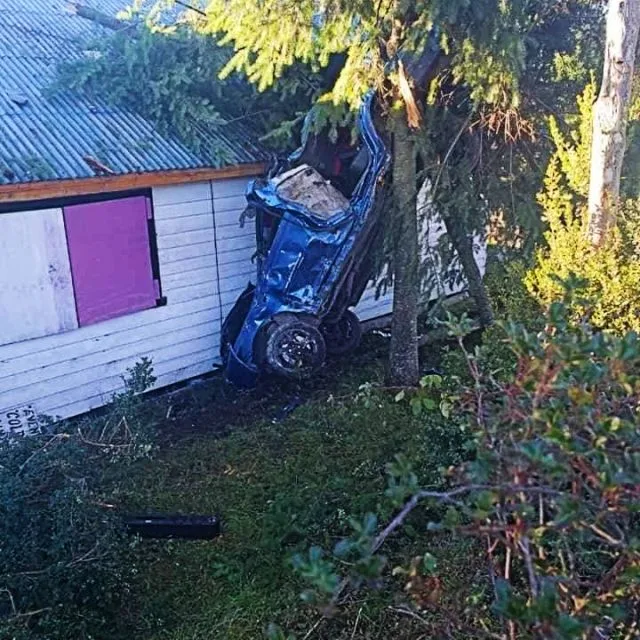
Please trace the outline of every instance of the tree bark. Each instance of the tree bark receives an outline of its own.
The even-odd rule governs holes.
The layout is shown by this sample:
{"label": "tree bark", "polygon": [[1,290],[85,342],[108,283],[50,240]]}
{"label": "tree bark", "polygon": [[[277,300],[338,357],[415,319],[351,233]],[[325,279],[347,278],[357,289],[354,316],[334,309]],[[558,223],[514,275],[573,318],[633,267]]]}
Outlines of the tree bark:
{"label": "tree bark", "polygon": [[419,288],[419,245],[417,211],[417,183],[416,148],[408,125],[406,108],[403,102],[401,107],[395,107],[390,117],[394,140],[394,150],[392,179],[393,187],[395,247],[393,260],[394,272],[394,296],[389,365],[389,382],[394,386],[417,386],[420,377],[418,355],[418,336],[417,327]]}
{"label": "tree bark", "polygon": [[610,0],[607,19],[604,69],[601,90],[594,109],[593,135],[590,178],[588,238],[593,246],[600,247],[606,240],[609,232],[615,225],[623,160],[625,151],[628,111],[640,23],[640,0]]}
{"label": "tree bark", "polygon": [[71,11],[80,17],[91,21],[111,30],[118,31],[129,26],[126,22],[122,21],[111,15],[102,12],[80,2],[71,2],[69,6]]}
{"label": "tree bark", "polygon": [[453,247],[458,255],[462,269],[467,281],[469,292],[475,303],[481,326],[485,327],[493,324],[493,314],[490,301],[484,284],[482,275],[476,261],[473,249],[473,239],[466,231],[463,224],[451,216],[447,215],[443,217],[446,229]]}

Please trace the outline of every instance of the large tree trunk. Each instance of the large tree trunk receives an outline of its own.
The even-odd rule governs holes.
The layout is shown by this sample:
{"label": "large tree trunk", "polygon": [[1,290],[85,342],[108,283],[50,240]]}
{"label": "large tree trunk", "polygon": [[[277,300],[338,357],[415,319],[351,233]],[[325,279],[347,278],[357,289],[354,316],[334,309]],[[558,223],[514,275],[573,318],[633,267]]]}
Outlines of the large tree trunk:
{"label": "large tree trunk", "polygon": [[417,326],[419,287],[419,247],[417,213],[416,155],[415,144],[408,126],[406,108],[395,108],[390,117],[394,139],[394,150],[392,178],[393,182],[394,221],[393,229],[395,242],[393,262],[394,270],[394,295],[389,367],[390,383],[397,386],[416,386],[419,381],[418,343]]}
{"label": "large tree trunk", "polygon": [[625,149],[628,110],[640,24],[640,0],[610,0],[607,19],[605,57],[602,87],[594,109],[594,119],[589,198],[589,215],[588,238],[596,248],[605,242],[609,230],[615,226],[616,212],[619,197],[621,173]]}

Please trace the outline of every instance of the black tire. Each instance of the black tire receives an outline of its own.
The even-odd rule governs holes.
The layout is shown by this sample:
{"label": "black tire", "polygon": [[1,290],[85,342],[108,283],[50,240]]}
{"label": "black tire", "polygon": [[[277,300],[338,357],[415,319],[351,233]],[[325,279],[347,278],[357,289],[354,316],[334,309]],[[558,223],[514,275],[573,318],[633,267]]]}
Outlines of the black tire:
{"label": "black tire", "polygon": [[266,330],[264,345],[264,356],[263,361],[269,370],[277,374],[288,378],[301,379],[311,377],[324,363],[326,356],[326,345],[322,334],[316,326],[303,320],[295,319],[288,319],[284,321],[275,321]]}
{"label": "black tire", "polygon": [[347,309],[338,321],[329,323],[322,323],[321,330],[325,340],[327,352],[332,355],[342,355],[353,351],[359,346],[362,336],[362,328],[359,320],[355,313]]}

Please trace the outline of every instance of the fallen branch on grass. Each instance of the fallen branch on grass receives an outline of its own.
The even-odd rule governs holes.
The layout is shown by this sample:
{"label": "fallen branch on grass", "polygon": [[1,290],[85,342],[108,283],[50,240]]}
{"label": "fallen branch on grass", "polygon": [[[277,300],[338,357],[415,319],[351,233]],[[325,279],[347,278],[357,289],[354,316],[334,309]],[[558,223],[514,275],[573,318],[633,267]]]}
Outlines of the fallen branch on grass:
{"label": "fallen branch on grass", "polygon": [[[460,507],[464,505],[456,497],[475,492],[484,491],[494,492],[501,495],[510,495],[518,493],[526,493],[536,495],[551,495],[557,497],[566,495],[562,492],[545,487],[518,485],[500,485],[470,484],[447,491],[419,491],[408,500],[400,511],[378,535],[374,540],[370,551],[374,555],[382,546],[389,536],[402,526],[409,515],[422,501],[429,499],[442,503],[455,505]],[[331,601],[331,605],[337,605],[345,600],[341,597],[351,581],[347,576],[339,585]]]}
{"label": "fallen branch on grass", "polygon": [[420,491],[413,496],[380,534],[375,538],[372,549],[375,554],[389,536],[402,525],[408,516],[418,505],[422,501],[426,499],[432,499],[438,502],[464,506],[461,502],[454,499],[458,496],[480,491],[488,491],[502,494],[527,493],[537,495],[547,495],[560,496],[565,494],[561,492],[543,487],[514,485],[505,485],[499,486],[491,485],[474,484],[462,486],[452,490],[443,492],[427,491]]}

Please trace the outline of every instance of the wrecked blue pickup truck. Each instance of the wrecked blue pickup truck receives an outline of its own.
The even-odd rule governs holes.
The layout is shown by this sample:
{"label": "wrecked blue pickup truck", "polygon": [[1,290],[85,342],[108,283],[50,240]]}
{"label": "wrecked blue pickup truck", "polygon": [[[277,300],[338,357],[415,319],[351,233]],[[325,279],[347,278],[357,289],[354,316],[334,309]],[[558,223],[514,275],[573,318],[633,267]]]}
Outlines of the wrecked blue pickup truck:
{"label": "wrecked blue pickup truck", "polygon": [[327,136],[308,135],[300,150],[289,157],[287,164],[272,179],[252,181],[247,190],[248,215],[255,216],[258,249],[256,286],[251,285],[243,292],[223,324],[221,339],[221,351],[227,379],[237,386],[254,387],[261,372],[269,372],[291,378],[306,378],[323,365],[326,355],[345,353],[358,346],[361,334],[359,319],[349,308],[357,304],[371,276],[370,247],[378,228],[380,208],[375,206],[376,193],[389,166],[389,153],[374,123],[374,97],[370,94],[364,101],[358,116],[359,144],[354,146],[349,139],[331,142]]}

